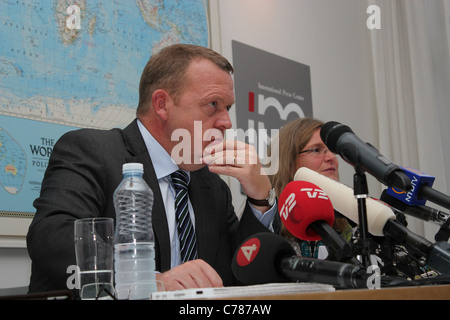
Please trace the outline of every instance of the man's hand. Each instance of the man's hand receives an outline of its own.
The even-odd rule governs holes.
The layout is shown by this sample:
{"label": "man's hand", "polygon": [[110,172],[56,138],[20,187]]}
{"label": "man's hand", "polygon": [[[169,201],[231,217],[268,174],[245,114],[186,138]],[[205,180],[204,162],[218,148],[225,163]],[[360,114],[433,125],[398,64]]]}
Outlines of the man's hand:
{"label": "man's hand", "polygon": [[[238,179],[245,193],[250,197],[256,199],[266,199],[272,187],[268,176],[264,173],[264,169],[261,164],[257,153],[254,147],[239,141],[230,140],[226,140],[221,143],[211,145],[205,148],[203,160],[208,166],[210,171],[215,173],[234,177]],[[268,211],[269,207],[256,207],[262,212]]]}
{"label": "man's hand", "polygon": [[171,291],[192,288],[223,287],[223,283],[221,278],[211,266],[203,260],[197,259],[185,263],[175,267],[165,273],[156,274],[156,279],[162,281],[166,291]]}

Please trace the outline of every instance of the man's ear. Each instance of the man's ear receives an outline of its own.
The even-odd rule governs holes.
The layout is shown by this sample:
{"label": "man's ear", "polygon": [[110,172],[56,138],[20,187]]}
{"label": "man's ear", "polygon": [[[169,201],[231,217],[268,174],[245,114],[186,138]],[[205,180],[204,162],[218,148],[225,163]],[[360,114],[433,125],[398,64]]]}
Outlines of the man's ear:
{"label": "man's ear", "polygon": [[161,119],[161,120],[166,121],[168,118],[169,111],[168,106],[169,108],[168,103],[170,99],[170,97],[168,93],[164,90],[160,89],[154,91],[152,95],[152,106],[155,112]]}

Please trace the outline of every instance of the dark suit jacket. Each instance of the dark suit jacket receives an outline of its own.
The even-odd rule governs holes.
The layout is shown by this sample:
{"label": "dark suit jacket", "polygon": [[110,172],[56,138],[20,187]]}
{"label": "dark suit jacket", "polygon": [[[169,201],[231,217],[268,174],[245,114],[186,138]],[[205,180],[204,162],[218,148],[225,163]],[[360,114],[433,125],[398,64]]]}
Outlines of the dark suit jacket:
{"label": "dark suit jacket", "polygon": [[[32,260],[32,270],[29,291],[34,292],[67,289],[66,281],[71,274],[67,272],[67,266],[76,265],[73,236],[73,223],[75,219],[101,216],[114,218],[113,193],[122,179],[122,163],[139,162],[144,164],[144,178],[154,193],[153,218],[153,226],[155,234],[156,267],[161,273],[170,269],[170,250],[169,235],[164,205],[150,156],[135,120],[125,129],[100,130],[84,129],[70,132],[62,136],[55,145],[43,180],[40,197],[33,202],[37,212],[30,226],[27,238],[28,251]],[[230,189],[218,175],[211,173],[206,167],[192,173],[189,188],[189,196],[195,212],[195,226],[199,257],[209,263],[221,276],[225,285],[237,285],[231,271],[231,261],[236,248],[247,237],[254,233],[268,231],[254,216],[247,204],[240,222],[232,206]]]}

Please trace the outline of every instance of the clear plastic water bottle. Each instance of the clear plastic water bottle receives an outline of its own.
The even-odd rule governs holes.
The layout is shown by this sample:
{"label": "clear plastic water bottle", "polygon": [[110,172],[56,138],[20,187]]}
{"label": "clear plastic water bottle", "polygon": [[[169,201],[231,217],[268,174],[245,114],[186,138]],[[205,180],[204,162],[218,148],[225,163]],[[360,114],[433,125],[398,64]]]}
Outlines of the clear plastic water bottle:
{"label": "clear plastic water bottle", "polygon": [[114,243],[114,250],[115,288],[117,299],[149,299],[151,293],[156,291],[155,272],[155,264],[154,235],[152,227],[152,218],[153,192],[143,179],[143,165],[139,163],[125,163],[123,167],[124,178],[115,191],[113,196],[116,215],[116,225]]}

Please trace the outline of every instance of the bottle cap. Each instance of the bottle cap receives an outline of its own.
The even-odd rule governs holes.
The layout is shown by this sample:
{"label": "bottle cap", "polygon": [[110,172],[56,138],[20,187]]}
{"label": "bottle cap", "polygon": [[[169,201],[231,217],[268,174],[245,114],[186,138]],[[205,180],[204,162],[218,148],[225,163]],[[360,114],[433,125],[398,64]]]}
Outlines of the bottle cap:
{"label": "bottle cap", "polygon": [[123,174],[128,173],[143,173],[143,164],[139,163],[124,163],[123,166],[122,170]]}

